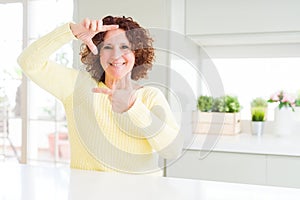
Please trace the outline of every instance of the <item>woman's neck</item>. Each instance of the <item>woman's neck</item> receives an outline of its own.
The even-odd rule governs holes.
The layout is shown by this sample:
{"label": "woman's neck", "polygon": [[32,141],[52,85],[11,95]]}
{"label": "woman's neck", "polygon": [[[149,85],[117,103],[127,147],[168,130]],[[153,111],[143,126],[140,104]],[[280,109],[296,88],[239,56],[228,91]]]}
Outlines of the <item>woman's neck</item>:
{"label": "woman's neck", "polygon": [[105,77],[105,81],[104,82],[107,87],[111,89],[112,89],[115,84],[117,84],[118,79],[117,81],[117,79],[113,79],[106,76]]}

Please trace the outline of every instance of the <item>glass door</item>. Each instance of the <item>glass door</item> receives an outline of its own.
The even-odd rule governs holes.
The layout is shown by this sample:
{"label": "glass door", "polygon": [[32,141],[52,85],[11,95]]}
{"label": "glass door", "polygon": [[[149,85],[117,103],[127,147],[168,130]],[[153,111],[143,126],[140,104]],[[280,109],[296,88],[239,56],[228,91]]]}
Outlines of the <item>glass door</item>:
{"label": "glass door", "polygon": [[[58,163],[69,164],[69,146],[67,128],[64,111],[61,103],[34,83],[22,76],[22,71],[17,63],[17,59],[24,47],[51,31],[56,27],[73,20],[73,0],[0,0],[0,23],[1,27],[0,36],[0,51],[1,55],[0,70],[0,160],[13,160],[25,163],[49,164]],[[73,56],[72,43],[66,45],[53,55],[51,59],[67,66],[72,66]]]}
{"label": "glass door", "polygon": [[[28,126],[27,145],[27,162],[37,164],[68,164],[70,156],[67,126],[64,109],[61,103],[50,94],[28,79],[28,100],[29,104],[28,111],[29,122]],[[40,37],[55,29],[56,27],[68,22],[72,21],[73,13],[73,0],[35,0],[33,1],[28,1],[28,28],[29,44],[36,40]],[[72,43],[66,45],[52,55],[50,59],[68,67],[72,66],[73,56]]]}
{"label": "glass door", "polygon": [[22,31],[23,23],[23,7],[22,2],[17,2],[13,3],[0,3],[0,23],[1,27],[0,36],[0,53],[1,57],[0,68],[0,160],[7,160],[11,158],[14,160],[19,160],[21,153],[21,138],[22,134],[21,107],[21,92],[22,74],[17,62],[17,56],[22,52],[22,47],[23,29]]}

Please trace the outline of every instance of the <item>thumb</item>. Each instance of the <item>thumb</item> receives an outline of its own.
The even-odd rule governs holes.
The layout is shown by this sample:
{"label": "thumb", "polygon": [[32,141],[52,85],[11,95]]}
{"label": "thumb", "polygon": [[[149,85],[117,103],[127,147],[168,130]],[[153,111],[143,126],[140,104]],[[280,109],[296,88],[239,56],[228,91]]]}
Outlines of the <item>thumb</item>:
{"label": "thumb", "polygon": [[102,88],[92,88],[92,92],[95,93],[100,93],[104,94],[111,95],[112,91],[110,89]]}

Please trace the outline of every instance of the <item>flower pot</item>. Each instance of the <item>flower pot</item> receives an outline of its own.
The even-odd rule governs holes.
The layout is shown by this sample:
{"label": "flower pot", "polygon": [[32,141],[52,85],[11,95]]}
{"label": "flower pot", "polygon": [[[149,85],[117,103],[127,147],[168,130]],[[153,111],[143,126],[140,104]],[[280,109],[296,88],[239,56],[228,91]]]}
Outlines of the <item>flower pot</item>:
{"label": "flower pot", "polygon": [[212,112],[208,112],[194,111],[193,114],[192,124],[193,126],[193,133],[198,134],[211,134],[232,135],[236,135],[240,133],[241,127],[241,117],[239,112],[237,113],[230,113]]}
{"label": "flower pot", "polygon": [[295,111],[294,116],[294,120],[299,123],[300,121],[300,106],[296,106],[294,109]]}
{"label": "flower pot", "polygon": [[256,135],[259,136],[263,135],[264,123],[263,121],[252,121],[251,132],[252,130],[252,135]]}
{"label": "flower pot", "polygon": [[57,142],[58,152],[58,156],[61,157],[68,157],[69,153],[68,147],[69,149],[68,140],[68,134],[66,133],[56,133],[58,134],[57,138],[58,140],[59,141],[55,141],[56,137],[55,133],[50,133],[48,136],[49,149],[52,156],[53,155],[54,157],[55,153],[55,143]]}
{"label": "flower pot", "polygon": [[281,136],[288,135],[292,134],[294,118],[295,113],[293,112],[291,108],[285,107],[284,107],[280,109],[277,107],[275,110],[275,131],[276,134]]}

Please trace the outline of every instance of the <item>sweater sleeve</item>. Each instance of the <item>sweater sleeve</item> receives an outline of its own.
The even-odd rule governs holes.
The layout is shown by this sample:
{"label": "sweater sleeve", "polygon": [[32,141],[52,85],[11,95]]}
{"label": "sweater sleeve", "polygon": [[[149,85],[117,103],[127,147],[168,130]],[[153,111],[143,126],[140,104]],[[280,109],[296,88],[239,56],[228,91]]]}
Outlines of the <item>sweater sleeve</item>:
{"label": "sweater sleeve", "polygon": [[[160,156],[167,159],[175,159],[181,154],[183,145],[183,138],[179,131],[179,127],[176,121],[167,101],[162,93],[159,89],[153,88],[141,98],[139,96],[136,100],[134,104],[127,112],[120,114],[114,113],[120,127],[126,132],[133,137],[146,138],[154,150],[159,153]],[[138,135],[133,135],[130,131],[138,128]],[[141,100],[145,98],[145,101]]]}
{"label": "sweater sleeve", "polygon": [[74,85],[78,74],[78,70],[68,68],[59,64],[49,60],[49,58],[53,53],[64,45],[76,38],[75,37],[70,29],[69,24],[64,24],[46,35],[40,38],[25,49],[22,53],[18,58],[18,62],[22,69],[25,74],[34,82],[41,87],[55,96],[62,101],[72,93],[74,89]]}

